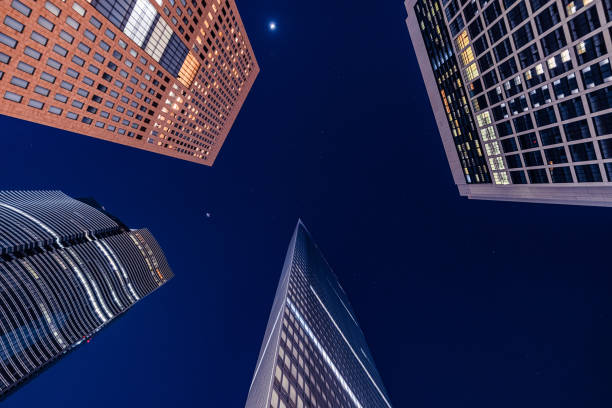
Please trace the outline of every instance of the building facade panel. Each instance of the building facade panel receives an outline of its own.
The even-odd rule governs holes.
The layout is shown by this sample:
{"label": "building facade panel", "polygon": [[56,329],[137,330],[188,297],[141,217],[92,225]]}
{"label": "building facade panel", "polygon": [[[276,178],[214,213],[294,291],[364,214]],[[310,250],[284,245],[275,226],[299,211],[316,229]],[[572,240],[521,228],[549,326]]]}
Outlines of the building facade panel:
{"label": "building facade panel", "polygon": [[[612,131],[606,127],[608,111],[612,106],[608,102],[608,87],[611,80],[609,54],[611,48],[609,1],[527,0],[466,1],[450,0],[407,0],[408,25],[421,70],[425,72],[436,72],[438,64],[432,53],[444,53],[458,68],[461,86],[470,103],[464,111],[473,118],[478,130],[477,134],[492,179],[490,185],[478,185],[468,178],[465,183],[456,181],[461,193],[471,198],[500,199],[519,201],[612,206],[612,178],[607,176],[612,166],[608,152]],[[445,96],[429,94],[433,107]],[[432,35],[450,39],[451,45],[446,41],[430,41]],[[448,132],[440,128],[443,139],[449,139]],[[438,124],[442,114],[434,109]],[[426,84],[432,80],[425,75]]]}
{"label": "building facade panel", "polygon": [[327,263],[306,229],[300,221],[295,231],[290,246],[251,387],[246,407],[392,407],[349,302],[335,275]]}
{"label": "building facade panel", "polygon": [[175,0],[48,0],[35,2],[27,0],[8,0],[0,3],[3,20],[0,24],[0,83],[2,87],[0,114],[11,116],[206,165],[212,165],[259,71],[258,66],[234,1],[224,0],[195,1]]}
{"label": "building facade panel", "polygon": [[0,196],[0,231],[4,231],[2,251],[0,259],[0,397],[4,396],[45,367],[89,338],[111,321],[125,312],[138,301],[171,279],[173,275],[159,246],[148,229],[129,230],[97,209],[56,191],[2,191]]}

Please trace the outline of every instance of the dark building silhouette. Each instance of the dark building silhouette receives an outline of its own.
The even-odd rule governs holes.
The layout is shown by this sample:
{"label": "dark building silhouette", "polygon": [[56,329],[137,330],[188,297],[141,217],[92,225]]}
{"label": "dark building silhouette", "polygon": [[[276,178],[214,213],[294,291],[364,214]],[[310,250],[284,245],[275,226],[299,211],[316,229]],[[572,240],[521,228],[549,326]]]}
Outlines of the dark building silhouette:
{"label": "dark building silhouette", "polygon": [[0,191],[0,396],[4,396],[45,367],[73,349],[174,276],[164,255],[151,233],[147,229],[129,230],[97,209],[57,191]]}
{"label": "dark building silhouette", "polygon": [[246,404],[247,408],[323,407],[336,408],[346,407],[371,408],[390,408],[391,404],[346,294],[301,220],[295,230],[288,251]]}

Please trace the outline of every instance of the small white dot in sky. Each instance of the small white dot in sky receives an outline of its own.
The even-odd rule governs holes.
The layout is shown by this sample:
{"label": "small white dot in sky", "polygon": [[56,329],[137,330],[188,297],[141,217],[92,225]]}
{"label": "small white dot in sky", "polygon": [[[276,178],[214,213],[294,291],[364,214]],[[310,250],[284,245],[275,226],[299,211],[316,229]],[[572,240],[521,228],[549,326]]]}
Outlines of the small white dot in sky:
{"label": "small white dot in sky", "polygon": [[270,22],[269,24],[269,28],[271,31],[275,31],[277,27],[276,23],[274,22]]}

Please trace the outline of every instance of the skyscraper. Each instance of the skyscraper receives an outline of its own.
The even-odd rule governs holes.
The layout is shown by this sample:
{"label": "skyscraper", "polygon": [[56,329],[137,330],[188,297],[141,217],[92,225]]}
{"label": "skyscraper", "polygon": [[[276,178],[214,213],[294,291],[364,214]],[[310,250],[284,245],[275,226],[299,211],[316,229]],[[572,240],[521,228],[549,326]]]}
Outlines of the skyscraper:
{"label": "skyscraper", "polygon": [[0,27],[0,114],[6,115],[206,165],[212,165],[259,71],[258,66],[234,0],[43,0],[36,2],[21,0],[0,1],[1,22]]}
{"label": "skyscraper", "polygon": [[301,220],[295,230],[287,254],[246,404],[246,408],[325,407],[333,408],[352,407],[363,408],[392,407],[346,294]]}
{"label": "skyscraper", "polygon": [[454,179],[461,195],[469,198],[549,203],[612,206],[612,70],[610,65],[612,0],[472,0],[406,0],[407,24]]}
{"label": "skyscraper", "polygon": [[143,298],[171,279],[173,275],[159,246],[147,229],[130,230],[117,219],[83,202],[96,203],[90,200],[77,201],[57,191],[13,192],[0,192],[0,398],[39,372],[42,368],[66,354]]}

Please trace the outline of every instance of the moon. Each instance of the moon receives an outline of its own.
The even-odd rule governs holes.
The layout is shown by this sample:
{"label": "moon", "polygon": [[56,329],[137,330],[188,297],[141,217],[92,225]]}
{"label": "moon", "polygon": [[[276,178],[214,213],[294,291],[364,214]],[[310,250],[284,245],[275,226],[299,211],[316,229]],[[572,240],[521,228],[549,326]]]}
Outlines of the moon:
{"label": "moon", "polygon": [[275,31],[277,29],[277,25],[276,22],[272,21],[271,23],[270,21],[268,28],[269,26],[270,31]]}

